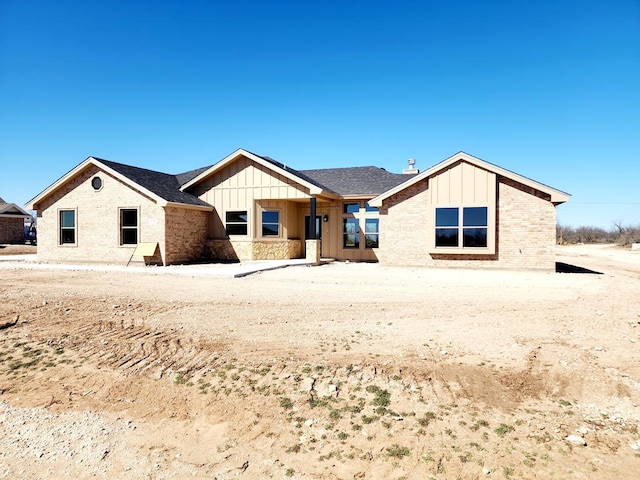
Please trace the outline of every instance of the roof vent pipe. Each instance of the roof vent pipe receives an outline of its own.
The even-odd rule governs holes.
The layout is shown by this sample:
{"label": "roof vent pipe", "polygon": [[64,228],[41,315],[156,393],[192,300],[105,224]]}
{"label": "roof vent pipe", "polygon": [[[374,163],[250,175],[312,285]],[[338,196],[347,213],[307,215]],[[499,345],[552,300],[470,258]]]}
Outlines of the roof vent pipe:
{"label": "roof vent pipe", "polygon": [[416,163],[415,159],[411,158],[409,158],[407,162],[408,164],[408,168],[404,170],[403,169],[403,174],[412,175],[418,174],[419,170],[414,168],[415,163]]}

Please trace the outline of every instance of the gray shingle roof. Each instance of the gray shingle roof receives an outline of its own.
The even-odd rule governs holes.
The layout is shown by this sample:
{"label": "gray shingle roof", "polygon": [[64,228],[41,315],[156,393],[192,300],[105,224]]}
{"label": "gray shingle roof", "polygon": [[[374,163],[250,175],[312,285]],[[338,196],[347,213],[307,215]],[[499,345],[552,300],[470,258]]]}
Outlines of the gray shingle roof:
{"label": "gray shingle roof", "polygon": [[361,167],[354,167],[308,170],[303,170],[300,173],[340,195],[377,195],[386,191],[396,186],[410,178],[409,175],[391,173],[381,168],[373,166],[365,166]]}
{"label": "gray shingle roof", "polygon": [[[274,165],[322,189],[341,195],[366,195],[376,196],[400,184],[408,179],[409,175],[390,173],[384,169],[373,166],[353,167],[306,170],[296,170],[268,156],[255,155]],[[202,167],[194,170],[173,175],[92,157],[167,201],[193,205],[211,206],[195,196],[180,190],[181,186],[187,183],[210,168],[211,166]]]}
{"label": "gray shingle roof", "polygon": [[93,158],[116,171],[141,186],[152,192],[168,202],[180,203],[189,205],[210,206],[209,204],[195,196],[180,190],[182,178],[189,178],[192,173],[195,178],[195,172],[204,170],[200,169],[176,175],[167,174],[151,170],[131,166],[94,157]]}
{"label": "gray shingle roof", "polygon": [[333,193],[337,193],[327,186],[319,182],[315,179],[307,175],[301,171],[291,168],[284,164],[270,157],[253,154],[293,174],[299,178],[308,182],[318,187],[323,189],[332,191]]}
{"label": "gray shingle roof", "polygon": [[304,170],[295,170],[270,157],[253,154],[323,189],[341,195],[378,195],[400,184],[408,179],[409,175],[391,173],[381,168],[373,166]]}
{"label": "gray shingle roof", "polygon": [[207,166],[196,169],[186,172],[174,175],[177,179],[180,186],[184,185],[190,181],[210,168],[212,165]]}

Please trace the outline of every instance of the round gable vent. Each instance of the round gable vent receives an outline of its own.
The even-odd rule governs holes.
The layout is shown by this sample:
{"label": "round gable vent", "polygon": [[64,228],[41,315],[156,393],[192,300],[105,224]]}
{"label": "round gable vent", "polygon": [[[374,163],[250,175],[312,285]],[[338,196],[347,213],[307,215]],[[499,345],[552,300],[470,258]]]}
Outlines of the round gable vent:
{"label": "round gable vent", "polygon": [[103,183],[101,178],[97,176],[96,176],[92,179],[91,183],[94,190],[97,191],[101,190]]}

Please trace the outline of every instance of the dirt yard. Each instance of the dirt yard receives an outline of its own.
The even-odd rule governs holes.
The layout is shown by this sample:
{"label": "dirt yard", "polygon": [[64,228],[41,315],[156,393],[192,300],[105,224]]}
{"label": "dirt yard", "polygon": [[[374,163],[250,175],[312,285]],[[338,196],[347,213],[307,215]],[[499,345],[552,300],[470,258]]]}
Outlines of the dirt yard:
{"label": "dirt yard", "polygon": [[583,273],[548,273],[381,267],[375,264],[336,263],[318,267],[294,267],[233,279],[113,272],[33,270],[0,264],[0,478],[23,479],[111,478],[142,479],[190,478],[419,479],[537,478],[542,479],[640,479],[640,253],[608,246],[575,246],[558,248],[558,260]]}

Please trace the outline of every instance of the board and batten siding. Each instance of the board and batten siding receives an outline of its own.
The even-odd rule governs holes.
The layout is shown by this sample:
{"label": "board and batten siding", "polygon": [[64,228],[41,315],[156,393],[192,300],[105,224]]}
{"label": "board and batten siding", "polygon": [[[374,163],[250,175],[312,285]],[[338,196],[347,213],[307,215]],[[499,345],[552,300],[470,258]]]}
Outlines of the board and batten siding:
{"label": "board and batten siding", "polygon": [[488,249],[480,254],[495,254],[496,218],[496,174],[468,163],[461,161],[441,171],[429,179],[429,199],[431,206],[428,211],[426,217],[428,232],[428,242],[431,253],[438,254],[458,254],[463,253],[456,249],[435,248],[435,209],[439,207],[487,207],[488,227],[487,235]]}
{"label": "board and batten siding", "polygon": [[[309,190],[295,182],[245,157],[242,157],[205,179],[194,189],[194,193],[200,198],[215,207],[214,218],[209,235],[214,238],[222,238],[226,235],[224,229],[225,215],[227,211],[247,211],[249,216],[249,230],[248,235],[251,239],[260,237],[257,201],[282,200],[280,201],[293,200],[303,201],[310,198]],[[281,219],[289,237],[298,236],[298,232],[292,234],[292,230],[296,230],[295,221],[288,221],[291,216],[288,208],[283,201],[278,208],[282,208]]]}
{"label": "board and batten siding", "polygon": [[484,206],[495,207],[496,199],[496,174],[465,162],[459,162],[429,179],[430,203],[435,206]]}

